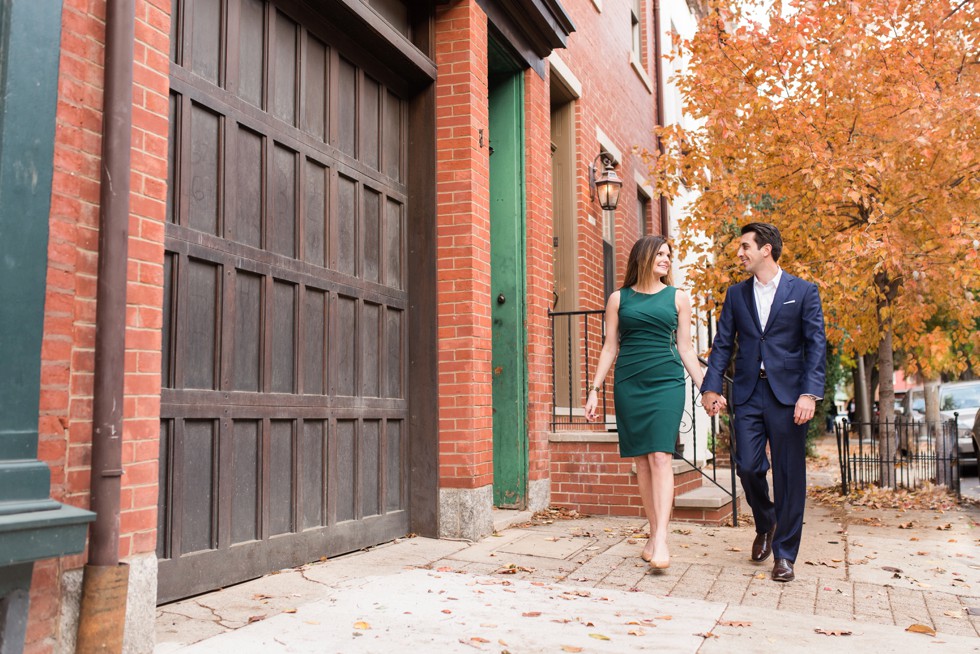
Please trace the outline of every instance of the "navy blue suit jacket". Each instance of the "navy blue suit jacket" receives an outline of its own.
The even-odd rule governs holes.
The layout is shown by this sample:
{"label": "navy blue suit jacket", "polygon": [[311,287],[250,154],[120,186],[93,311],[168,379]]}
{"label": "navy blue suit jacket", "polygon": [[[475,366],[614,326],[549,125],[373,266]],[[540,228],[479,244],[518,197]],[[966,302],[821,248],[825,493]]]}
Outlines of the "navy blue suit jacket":
{"label": "navy blue suit jacket", "polygon": [[783,271],[765,330],[761,326],[755,302],[752,277],[729,288],[723,306],[701,390],[721,393],[724,374],[736,345],[732,403],[737,406],[750,398],[759,380],[759,370],[764,361],[769,384],[776,398],[783,404],[794,405],[802,393],[822,397],[825,391],[826,341],[822,308],[817,286]]}

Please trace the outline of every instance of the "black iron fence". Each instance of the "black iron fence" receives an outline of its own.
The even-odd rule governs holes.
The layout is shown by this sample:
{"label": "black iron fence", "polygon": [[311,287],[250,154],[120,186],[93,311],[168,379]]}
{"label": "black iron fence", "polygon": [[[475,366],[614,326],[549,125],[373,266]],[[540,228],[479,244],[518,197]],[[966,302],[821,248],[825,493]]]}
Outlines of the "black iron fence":
{"label": "black iron fence", "polygon": [[[614,370],[608,374],[599,392],[598,421],[587,422],[584,411],[587,385],[591,384],[605,335],[604,310],[583,311],[550,312],[552,349],[552,431],[591,430],[616,431],[615,407],[612,390]],[[685,460],[705,478],[732,498],[736,497],[736,476],[732,456],[734,444],[729,427],[731,421],[719,417],[707,418],[707,443],[701,443],[711,454],[699,460],[698,423],[700,396],[690,383],[690,410],[684,411],[673,458]],[[681,436],[691,433],[692,451],[686,454]],[[737,524],[737,503],[733,502],[733,525]],[[732,381],[726,377],[726,398]]]}
{"label": "black iron fence", "polygon": [[850,423],[846,420],[836,426],[842,493],[873,486],[913,490],[929,483],[945,486],[960,497],[960,457],[957,440],[957,424],[955,419],[933,423],[901,419],[894,422]]}

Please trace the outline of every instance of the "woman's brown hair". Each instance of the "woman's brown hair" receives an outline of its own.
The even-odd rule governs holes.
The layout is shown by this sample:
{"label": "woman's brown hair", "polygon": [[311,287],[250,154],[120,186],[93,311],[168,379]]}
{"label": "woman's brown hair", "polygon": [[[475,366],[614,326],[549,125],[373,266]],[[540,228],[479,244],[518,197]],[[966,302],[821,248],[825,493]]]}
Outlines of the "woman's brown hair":
{"label": "woman's brown hair", "polygon": [[[643,281],[648,281],[656,255],[662,246],[666,243],[672,252],[672,248],[664,235],[648,235],[637,240],[630,251],[623,283],[623,288],[632,287]],[[672,285],[672,273],[668,272],[665,276],[661,277],[661,281],[667,285]]]}

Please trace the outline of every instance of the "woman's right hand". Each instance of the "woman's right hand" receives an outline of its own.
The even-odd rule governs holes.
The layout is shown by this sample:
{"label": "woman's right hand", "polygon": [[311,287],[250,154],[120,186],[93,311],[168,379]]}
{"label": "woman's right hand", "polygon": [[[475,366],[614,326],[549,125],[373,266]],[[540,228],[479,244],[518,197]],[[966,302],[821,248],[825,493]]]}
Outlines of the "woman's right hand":
{"label": "woman's right hand", "polygon": [[587,401],[585,407],[585,416],[587,421],[591,422],[596,419],[596,413],[598,402],[598,393],[594,390],[590,390],[588,394]]}

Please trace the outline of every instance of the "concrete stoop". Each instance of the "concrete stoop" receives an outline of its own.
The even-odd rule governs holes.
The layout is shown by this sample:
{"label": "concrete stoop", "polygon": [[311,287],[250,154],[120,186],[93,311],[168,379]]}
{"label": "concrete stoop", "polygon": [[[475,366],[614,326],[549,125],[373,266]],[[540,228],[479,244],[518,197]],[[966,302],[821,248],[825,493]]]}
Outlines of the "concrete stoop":
{"label": "concrete stoop", "polygon": [[[729,493],[688,465],[689,470],[683,471],[681,475],[691,478],[679,483],[677,470],[675,466],[675,495],[672,521],[689,522],[713,526],[731,524],[733,508],[733,502]],[[729,470],[718,470],[715,477],[720,485],[726,487],[730,484],[731,475]],[[744,511],[743,492],[740,484],[736,482],[736,498],[739,513]]]}

